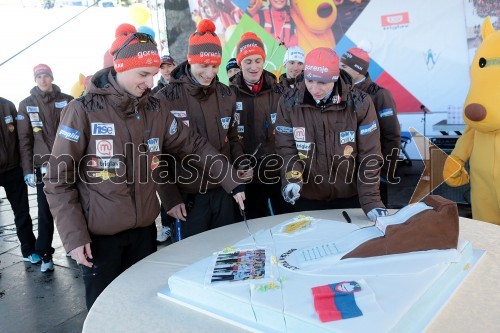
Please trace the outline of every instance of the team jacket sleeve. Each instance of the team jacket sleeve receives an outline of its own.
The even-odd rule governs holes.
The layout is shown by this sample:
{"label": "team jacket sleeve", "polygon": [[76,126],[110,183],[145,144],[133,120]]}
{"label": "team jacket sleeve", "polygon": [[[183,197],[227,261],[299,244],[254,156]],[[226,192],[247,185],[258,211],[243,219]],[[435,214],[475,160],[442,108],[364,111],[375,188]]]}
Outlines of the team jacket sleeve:
{"label": "team jacket sleeve", "polygon": [[382,88],[379,92],[382,96],[376,100],[378,105],[375,105],[375,109],[378,110],[378,119],[380,127],[381,143],[382,143],[381,148],[384,160],[382,175],[386,178],[389,162],[386,158],[392,154],[393,149],[397,149],[397,153],[396,156],[399,156],[399,152],[401,145],[401,131],[399,121],[397,115],[397,111],[396,106],[390,91]]}
{"label": "team jacket sleeve", "polygon": [[[45,186],[44,188],[52,215],[66,251],[70,251],[80,246],[91,242],[76,183],[78,181],[78,164],[85,153],[89,138],[85,129],[91,128],[89,124],[84,111],[77,107],[76,103],[72,102],[62,112],[60,125],[57,132],[52,152],[44,181]],[[66,126],[66,131],[73,133],[70,140],[59,134],[62,125]]]}
{"label": "team jacket sleeve", "polygon": [[33,148],[34,142],[33,131],[30,120],[29,116],[26,109],[27,103],[24,101],[22,101],[19,106],[19,110],[17,120],[17,129],[18,133],[20,154],[21,162],[21,166],[23,170],[23,175],[34,173],[33,164]]}
{"label": "team jacket sleeve", "polygon": [[240,184],[245,183],[238,178],[236,169],[233,168],[227,158],[210,145],[206,139],[191,131],[189,127],[185,126],[182,122],[178,122],[174,116],[169,112],[165,112],[165,123],[166,129],[163,144],[163,152],[177,154],[182,158],[188,155],[194,155],[199,157],[197,164],[204,170],[209,167],[209,174],[213,182],[219,184],[224,188],[226,192],[230,193]]}
{"label": "team jacket sleeve", "polygon": [[289,183],[296,183],[302,186],[303,177],[302,176],[304,169],[304,164],[300,161],[293,134],[293,125],[289,116],[291,111],[286,106],[284,102],[284,98],[282,97],[279,102],[278,107],[275,131],[275,147],[277,155],[282,157],[284,164],[281,170],[282,187],[286,186]]}
{"label": "team jacket sleeve", "polygon": [[380,208],[385,207],[381,200],[379,188],[380,176],[380,166],[382,162],[381,157],[380,135],[379,126],[373,103],[369,96],[360,92],[364,96],[362,106],[357,111],[358,116],[357,145],[358,154],[357,159],[358,170],[357,187],[360,203],[365,214],[374,208]]}

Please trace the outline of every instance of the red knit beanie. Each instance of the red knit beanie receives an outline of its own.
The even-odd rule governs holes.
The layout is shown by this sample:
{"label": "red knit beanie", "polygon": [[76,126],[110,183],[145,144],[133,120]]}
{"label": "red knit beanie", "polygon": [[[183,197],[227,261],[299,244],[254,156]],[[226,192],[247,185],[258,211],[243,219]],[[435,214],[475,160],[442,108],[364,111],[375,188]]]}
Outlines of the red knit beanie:
{"label": "red knit beanie", "polygon": [[357,47],[352,47],[347,52],[342,55],[341,59],[342,63],[346,65],[361,74],[366,75],[370,61],[370,57],[366,51],[362,49]]}
{"label": "red knit beanie", "polygon": [[304,75],[305,79],[326,83],[331,82],[336,82],[340,74],[339,65],[339,57],[333,49],[324,47],[320,47],[314,49],[308,53],[305,60]]}
{"label": "red knit beanie", "polygon": [[247,32],[242,35],[240,40],[237,45],[236,51],[238,52],[236,57],[238,66],[241,66],[241,63],[244,58],[254,55],[261,55],[264,61],[266,60],[266,56],[263,42],[255,33],[251,32]]}
{"label": "red knit beanie", "polygon": [[49,75],[53,80],[53,74],[51,69],[48,65],[44,64],[38,64],[33,68],[34,78],[36,79],[37,76],[43,74]]}
{"label": "red knit beanie", "polygon": [[[147,67],[160,67],[160,57],[155,43],[150,40],[150,36],[146,34],[138,34],[134,26],[125,23],[118,26],[115,33],[115,39],[110,48],[109,52],[113,57],[113,61],[114,67],[117,72],[123,72],[134,68]],[[138,38],[133,38],[133,35],[138,36]]]}
{"label": "red knit beanie", "polygon": [[222,49],[220,39],[215,33],[216,28],[214,23],[207,19],[202,19],[197,26],[197,31],[189,37],[189,41],[187,59],[189,64],[202,64],[220,66],[222,59]]}

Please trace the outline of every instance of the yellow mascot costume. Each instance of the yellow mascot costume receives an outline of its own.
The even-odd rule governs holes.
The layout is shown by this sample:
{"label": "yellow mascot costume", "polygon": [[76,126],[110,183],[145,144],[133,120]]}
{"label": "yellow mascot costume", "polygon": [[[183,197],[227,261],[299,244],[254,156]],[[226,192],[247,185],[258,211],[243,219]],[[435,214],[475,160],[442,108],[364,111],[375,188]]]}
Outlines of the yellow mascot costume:
{"label": "yellow mascot costume", "polygon": [[471,200],[473,218],[500,225],[500,31],[495,31],[489,17],[483,21],[482,32],[483,41],[477,50],[470,71],[471,83],[464,107],[464,119],[467,126],[463,135],[459,138],[453,151],[446,161],[443,171],[443,176],[449,186],[459,186],[469,183],[469,176],[463,165],[468,161],[470,166]]}

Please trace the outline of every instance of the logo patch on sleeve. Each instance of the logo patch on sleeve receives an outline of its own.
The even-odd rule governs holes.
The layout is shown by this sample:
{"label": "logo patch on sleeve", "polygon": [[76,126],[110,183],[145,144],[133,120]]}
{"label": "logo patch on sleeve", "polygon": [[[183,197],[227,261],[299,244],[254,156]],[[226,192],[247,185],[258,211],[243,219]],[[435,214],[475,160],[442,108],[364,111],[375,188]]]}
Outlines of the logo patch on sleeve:
{"label": "logo patch on sleeve", "polygon": [[96,140],[96,156],[101,157],[105,157],[104,158],[113,156],[113,140]]}
{"label": "logo patch on sleeve", "polygon": [[6,124],[14,123],[13,122],[13,117],[10,115],[6,116],[4,118]]}
{"label": "logo patch on sleeve", "polygon": [[170,128],[169,129],[169,133],[170,135],[174,135],[177,131],[177,121],[178,120],[174,119],[171,124]]}
{"label": "logo patch on sleeve", "polygon": [[235,109],[236,107],[236,111],[242,111],[243,109],[243,103],[241,102],[236,102]]}
{"label": "logo patch on sleeve", "polygon": [[235,124],[239,125],[240,123],[240,113],[236,113],[234,114],[233,127]]}
{"label": "logo patch on sleeve", "polygon": [[240,133],[244,133],[244,127],[245,126],[241,125],[239,127],[238,125],[237,132]]}
{"label": "logo patch on sleeve", "polygon": [[74,129],[63,124],[59,126],[59,129],[58,136],[70,141],[77,142],[79,141],[80,135],[80,131]]}
{"label": "logo patch on sleeve", "polygon": [[21,121],[25,119],[25,117],[23,115],[19,114],[16,116],[16,120],[19,121]]}
{"label": "logo patch on sleeve", "polygon": [[33,122],[31,123],[32,127],[43,127],[43,123],[40,121],[35,121],[37,122]]}
{"label": "logo patch on sleeve", "polygon": [[273,124],[275,124],[277,116],[277,113],[271,113],[270,115],[272,125]]}
{"label": "logo patch on sleeve", "polygon": [[393,109],[391,108],[385,108],[387,109],[383,109],[378,112],[380,118],[382,118],[392,116],[394,115]]}
{"label": "logo patch on sleeve", "polygon": [[187,112],[185,111],[172,110],[170,111],[173,116],[174,114],[174,117],[179,118],[183,118],[187,117]]}
{"label": "logo patch on sleeve", "polygon": [[34,112],[38,113],[39,112],[39,108],[36,106],[26,106],[26,109],[28,113],[36,113]]}
{"label": "logo patch on sleeve", "polygon": [[225,118],[221,118],[221,122],[222,126],[224,129],[228,129],[229,128],[230,120],[232,118],[228,117],[223,117]]}
{"label": "logo patch on sleeve", "polygon": [[55,107],[58,108],[63,108],[69,103],[66,101],[61,101],[59,102],[55,102]]}
{"label": "logo patch on sleeve", "polygon": [[115,135],[115,130],[114,123],[91,123],[92,133],[93,136],[110,135]]}
{"label": "logo patch on sleeve", "polygon": [[355,132],[353,131],[347,131],[343,132],[340,132],[340,144],[345,144],[351,142],[355,142]]}
{"label": "logo patch on sleeve", "polygon": [[377,129],[377,124],[375,120],[371,123],[372,124],[361,126],[359,127],[359,131],[360,135],[367,135],[371,133]]}
{"label": "logo patch on sleeve", "polygon": [[40,113],[30,113],[29,116],[31,122],[36,122],[40,121],[39,114]]}
{"label": "logo patch on sleeve", "polygon": [[293,129],[291,127],[281,126],[277,126],[276,129],[276,131],[281,132],[279,133],[289,134],[293,133]]}

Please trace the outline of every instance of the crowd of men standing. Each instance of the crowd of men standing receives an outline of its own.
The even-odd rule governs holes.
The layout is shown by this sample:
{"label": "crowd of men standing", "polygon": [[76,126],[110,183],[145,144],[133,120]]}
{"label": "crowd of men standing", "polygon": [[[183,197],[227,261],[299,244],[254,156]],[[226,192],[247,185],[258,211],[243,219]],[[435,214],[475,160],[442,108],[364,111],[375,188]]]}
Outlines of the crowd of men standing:
{"label": "crowd of men standing", "polygon": [[[186,61],[177,65],[171,56],[159,57],[155,40],[126,23],[118,27],[110,51],[114,65],[96,72],[88,82],[83,95],[73,100],[56,86],[49,66],[41,64],[34,67],[35,86],[17,108],[6,99],[0,99],[0,186],[4,186],[13,209],[23,257],[34,264],[41,263],[42,272],[53,270],[51,242],[55,223],[65,249],[82,268],[88,309],[106,286],[124,270],[156,250],[156,241],[162,241],[171,236],[170,226],[176,221],[182,226],[178,238],[184,238],[241,220],[241,212],[252,218],[305,210],[361,207],[371,221],[387,214],[385,189],[379,183],[393,179],[395,161],[399,155],[400,133],[396,109],[391,94],[371,80],[368,73],[369,57],[365,51],[354,47],[339,58],[332,48],[316,48],[306,55],[299,46],[289,47],[284,60],[286,73],[279,78],[265,70],[266,56],[264,44],[254,32],[244,33],[236,46],[236,56],[227,63],[229,86],[220,82],[217,76],[222,58],[221,43],[210,20],[202,20],[190,38]],[[26,185],[37,188],[38,216],[38,239],[33,235]],[[159,196],[162,206],[162,228],[158,237],[155,222],[160,210]],[[161,68],[161,77],[155,89],[153,78]]]}

